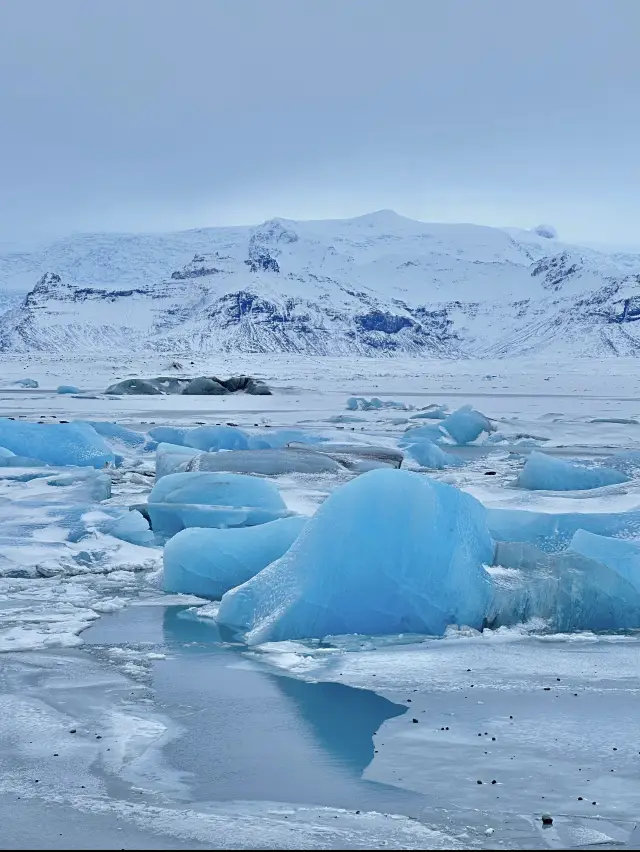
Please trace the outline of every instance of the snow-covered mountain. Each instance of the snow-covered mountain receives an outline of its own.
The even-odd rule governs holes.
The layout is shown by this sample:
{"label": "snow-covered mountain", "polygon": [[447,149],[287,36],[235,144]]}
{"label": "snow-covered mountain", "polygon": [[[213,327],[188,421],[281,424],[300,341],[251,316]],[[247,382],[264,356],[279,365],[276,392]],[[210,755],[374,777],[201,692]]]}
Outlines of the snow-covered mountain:
{"label": "snow-covered mountain", "polygon": [[77,235],[30,252],[0,253],[0,349],[7,351],[140,351],[142,347],[177,353],[228,351],[262,352],[285,351],[314,354],[413,354],[431,357],[512,356],[550,351],[569,354],[640,354],[640,255],[610,254],[564,245],[553,237],[553,230],[521,231],[471,225],[427,224],[382,211],[353,219],[299,222],[275,219],[256,227],[210,228],[163,235]]}

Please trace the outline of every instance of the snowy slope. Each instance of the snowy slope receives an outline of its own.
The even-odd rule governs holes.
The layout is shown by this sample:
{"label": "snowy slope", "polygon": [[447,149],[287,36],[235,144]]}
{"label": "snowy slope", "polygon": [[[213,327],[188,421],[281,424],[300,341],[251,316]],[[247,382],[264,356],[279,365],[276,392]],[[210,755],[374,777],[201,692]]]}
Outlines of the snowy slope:
{"label": "snowy slope", "polygon": [[[256,227],[213,228],[159,235],[77,235],[31,251],[0,254],[0,327],[0,347],[5,351],[136,351],[142,348],[179,353],[229,351],[328,354],[413,354],[433,357],[508,356],[548,351],[578,354],[640,354],[640,255],[612,254],[568,246],[532,232],[467,225],[427,224],[407,219],[388,210],[352,219],[300,222],[275,219]],[[29,279],[31,289],[17,305],[15,295]]]}

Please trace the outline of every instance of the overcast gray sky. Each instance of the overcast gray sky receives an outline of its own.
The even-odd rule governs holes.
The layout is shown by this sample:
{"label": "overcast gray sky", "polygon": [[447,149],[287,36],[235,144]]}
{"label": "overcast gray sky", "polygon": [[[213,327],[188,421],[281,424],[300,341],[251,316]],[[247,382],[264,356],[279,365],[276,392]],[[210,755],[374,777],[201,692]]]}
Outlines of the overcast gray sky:
{"label": "overcast gray sky", "polygon": [[0,0],[0,242],[80,230],[153,230],[257,222],[277,215],[292,218],[346,217],[386,207],[425,221],[460,221],[528,227],[547,220],[568,240],[640,244],[640,0],[158,0]]}

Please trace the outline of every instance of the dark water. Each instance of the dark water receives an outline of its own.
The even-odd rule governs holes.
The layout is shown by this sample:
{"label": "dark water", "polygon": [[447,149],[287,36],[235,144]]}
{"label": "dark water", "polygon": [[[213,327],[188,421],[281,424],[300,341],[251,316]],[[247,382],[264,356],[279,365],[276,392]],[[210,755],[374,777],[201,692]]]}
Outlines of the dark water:
{"label": "dark water", "polygon": [[363,781],[361,776],[374,754],[372,737],[385,720],[404,713],[406,709],[369,691],[334,683],[309,683],[277,674],[250,661],[242,654],[243,647],[227,643],[214,624],[195,618],[182,607],[134,607],[102,619],[82,635],[88,644],[146,645],[168,654],[168,658],[154,663],[152,688],[158,709],[178,723],[182,734],[165,746],[165,756],[173,768],[186,773],[192,798],[201,801],[246,800],[282,801],[417,815],[425,804],[425,797],[394,787]]}

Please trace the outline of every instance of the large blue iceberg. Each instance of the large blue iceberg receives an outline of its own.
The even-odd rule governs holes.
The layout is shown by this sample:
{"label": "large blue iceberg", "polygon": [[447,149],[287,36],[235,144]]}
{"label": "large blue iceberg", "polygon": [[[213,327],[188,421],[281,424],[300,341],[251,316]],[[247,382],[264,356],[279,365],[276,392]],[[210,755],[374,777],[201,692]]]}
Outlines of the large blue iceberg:
{"label": "large blue iceberg", "polygon": [[164,551],[164,587],[167,592],[193,594],[206,598],[219,599],[228,590],[245,582],[286,552],[298,536],[307,521],[305,517],[293,516],[252,527],[233,529],[186,529],[174,536],[166,545]]}
{"label": "large blue iceberg", "polygon": [[170,537],[186,528],[195,527],[240,527],[261,524],[290,514],[276,486],[267,480],[242,474],[211,472],[180,472],[166,475],[156,483],[149,496],[147,508],[153,531],[161,536]]}
{"label": "large blue iceberg", "polygon": [[218,621],[245,632],[250,643],[347,633],[375,634],[413,632],[441,635],[449,623],[463,623],[480,629],[492,593],[488,576],[482,566],[493,562],[494,544],[487,527],[484,507],[470,495],[416,473],[392,469],[379,469],[367,473],[334,491],[321,506],[286,555],[237,588],[223,595]]}
{"label": "large blue iceberg", "polygon": [[192,448],[168,443],[160,443],[156,449],[155,465],[156,481],[167,475],[182,470],[181,466],[185,465],[193,458],[200,455],[200,451],[196,450]]}
{"label": "large blue iceberg", "polygon": [[43,424],[13,421],[5,418],[0,418],[0,445],[20,456],[37,459],[51,465],[63,466],[68,465],[102,467],[115,462],[115,455],[103,438],[87,423]]}
{"label": "large blue iceberg", "polygon": [[580,465],[539,452],[532,452],[519,475],[516,484],[520,487],[532,490],[572,491],[592,489],[610,485],[623,483],[630,480],[628,476],[616,470],[605,467],[587,467]]}

